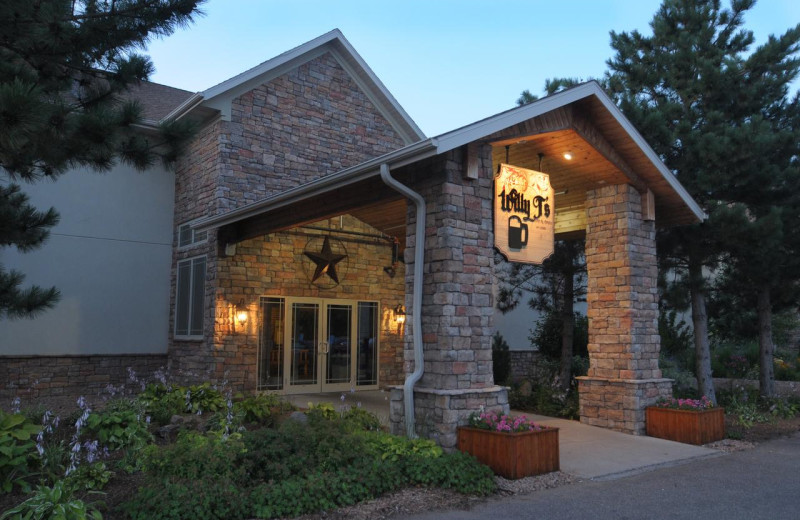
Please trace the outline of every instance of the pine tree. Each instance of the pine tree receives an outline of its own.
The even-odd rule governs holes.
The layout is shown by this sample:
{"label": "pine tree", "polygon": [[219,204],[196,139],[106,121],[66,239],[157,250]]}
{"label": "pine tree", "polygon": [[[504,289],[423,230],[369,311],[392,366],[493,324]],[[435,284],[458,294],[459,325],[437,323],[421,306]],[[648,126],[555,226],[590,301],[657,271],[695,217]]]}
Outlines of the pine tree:
{"label": "pine tree", "polygon": [[[107,172],[118,160],[142,170],[158,159],[170,164],[177,158],[180,148],[193,134],[187,122],[164,123],[153,136],[135,129],[142,119],[139,104],[126,98],[127,89],[148,77],[153,69],[150,59],[135,52],[153,38],[171,34],[176,28],[186,26],[198,12],[198,0],[6,0],[0,3],[0,173],[3,185],[0,191],[0,247],[15,246],[23,252],[39,247],[58,218],[53,208],[41,213],[30,206],[16,183],[53,179],[70,169],[85,168]],[[22,288],[23,276],[20,272],[8,272],[0,266],[0,318],[29,316],[54,304],[58,296],[57,289]]]}
{"label": "pine tree", "polygon": [[[696,372],[700,391],[715,401],[711,369],[706,304],[708,288],[705,273],[718,269],[721,259],[737,255],[738,233],[730,228],[731,211],[738,211],[741,217],[757,210],[749,204],[751,196],[765,196],[769,191],[759,190],[759,183],[770,185],[774,168],[763,168],[775,143],[770,136],[781,117],[779,107],[785,107],[788,84],[798,75],[797,55],[800,25],[750,52],[754,39],[752,32],[743,29],[744,15],[754,4],[756,0],[732,0],[729,8],[722,8],[720,0],[665,0],[651,22],[652,36],[645,36],[636,31],[611,34],[611,44],[616,53],[608,63],[607,85],[616,102],[666,164],[710,216],[704,223],[664,231],[659,234],[659,249],[668,266],[680,274],[690,293],[696,352]],[[774,246],[778,243],[772,237],[764,240],[764,247],[771,249],[768,255],[781,254]]]}

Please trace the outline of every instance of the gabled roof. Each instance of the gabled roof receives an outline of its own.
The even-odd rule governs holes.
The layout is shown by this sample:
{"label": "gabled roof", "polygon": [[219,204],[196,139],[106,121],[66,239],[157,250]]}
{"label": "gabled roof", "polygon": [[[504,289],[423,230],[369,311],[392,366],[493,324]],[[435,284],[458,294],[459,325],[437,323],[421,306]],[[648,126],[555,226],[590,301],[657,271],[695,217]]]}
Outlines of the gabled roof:
{"label": "gabled roof", "polygon": [[260,85],[326,53],[330,53],[349,74],[376,107],[398,132],[408,145],[425,138],[424,134],[338,29],[331,31],[248,70],[202,92],[204,106],[219,109],[225,118],[230,116],[230,101]]}
{"label": "gabled roof", "polygon": [[179,106],[194,96],[194,93],[184,90],[160,84],[147,81],[143,81],[137,85],[131,85],[123,97],[138,101],[142,109],[143,118],[148,122],[157,123],[164,119]]}
{"label": "gabled roof", "polygon": [[472,142],[481,141],[491,135],[518,124],[575,103],[589,103],[601,115],[616,127],[616,146],[626,145],[630,157],[641,159],[636,163],[642,165],[638,172],[642,179],[655,193],[656,198],[666,202],[666,209],[673,214],[666,220],[672,224],[684,224],[704,220],[707,216],[638,132],[595,81],[591,81],[540,99],[532,103],[503,112],[457,129],[413,144],[355,166],[241,207],[226,213],[199,220],[192,226],[201,229],[217,228],[280,209],[349,185],[353,185],[379,176],[380,165],[385,163],[394,168],[412,164],[435,155],[442,154]]}

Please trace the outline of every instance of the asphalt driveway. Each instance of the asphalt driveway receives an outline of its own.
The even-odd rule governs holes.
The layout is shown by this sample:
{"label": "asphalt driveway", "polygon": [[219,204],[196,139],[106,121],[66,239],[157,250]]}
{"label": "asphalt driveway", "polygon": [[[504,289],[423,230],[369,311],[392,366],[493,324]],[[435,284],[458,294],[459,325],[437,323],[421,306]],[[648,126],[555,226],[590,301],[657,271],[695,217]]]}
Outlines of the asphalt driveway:
{"label": "asphalt driveway", "polygon": [[588,480],[554,489],[536,492],[529,495],[493,499],[468,511],[440,511],[401,518],[409,520],[531,519],[568,520],[587,518],[594,520],[695,519],[711,520],[800,519],[800,433],[792,437],[764,443],[754,449],[711,458],[707,458],[614,480],[592,481]]}

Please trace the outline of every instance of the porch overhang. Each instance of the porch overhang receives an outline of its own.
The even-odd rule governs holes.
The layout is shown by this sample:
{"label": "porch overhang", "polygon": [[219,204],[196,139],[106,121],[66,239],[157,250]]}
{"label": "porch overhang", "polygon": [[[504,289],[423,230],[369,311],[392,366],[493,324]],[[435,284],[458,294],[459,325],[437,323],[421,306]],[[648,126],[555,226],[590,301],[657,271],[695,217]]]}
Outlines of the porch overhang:
{"label": "porch overhang", "polygon": [[[655,203],[656,224],[660,227],[684,225],[704,220],[707,216],[633,126],[624,116],[596,82],[592,81],[507,111],[436,137],[423,140],[376,158],[219,215],[210,216],[195,222],[192,227],[199,230],[220,229],[221,246],[357,210],[373,216],[383,215],[381,228],[401,228],[405,220],[405,202],[380,181],[380,165],[387,164],[393,171],[460,148],[467,154],[475,153],[475,145],[492,145],[494,162],[509,160],[516,165],[542,170],[551,175],[551,182],[556,189],[556,233],[566,237],[581,231],[583,207],[586,191],[608,184],[630,184],[642,193],[652,192]],[[576,157],[567,163],[560,158],[567,150]]]}

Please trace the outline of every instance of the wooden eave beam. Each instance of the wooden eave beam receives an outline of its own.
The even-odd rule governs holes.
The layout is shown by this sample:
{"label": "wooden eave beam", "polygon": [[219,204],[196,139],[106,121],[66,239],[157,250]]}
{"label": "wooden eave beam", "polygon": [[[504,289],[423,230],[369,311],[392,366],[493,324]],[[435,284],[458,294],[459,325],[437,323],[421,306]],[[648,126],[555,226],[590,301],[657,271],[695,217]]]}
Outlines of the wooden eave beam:
{"label": "wooden eave beam", "polygon": [[218,235],[219,250],[224,252],[226,246],[256,237],[289,229],[347,213],[357,208],[362,209],[374,207],[397,200],[401,196],[389,189],[379,181],[357,186],[350,186],[310,198],[291,205],[275,209],[220,228]]}
{"label": "wooden eave beam", "polygon": [[634,171],[584,114],[576,109],[573,112],[573,128],[575,132],[622,172],[627,178],[629,183],[641,194],[647,194],[648,188],[646,184]]}
{"label": "wooden eave beam", "polygon": [[511,127],[490,135],[483,139],[483,141],[495,145],[513,144],[524,138],[535,135],[569,129],[573,127],[573,120],[574,108],[571,106],[565,106],[529,120],[524,121]]}

